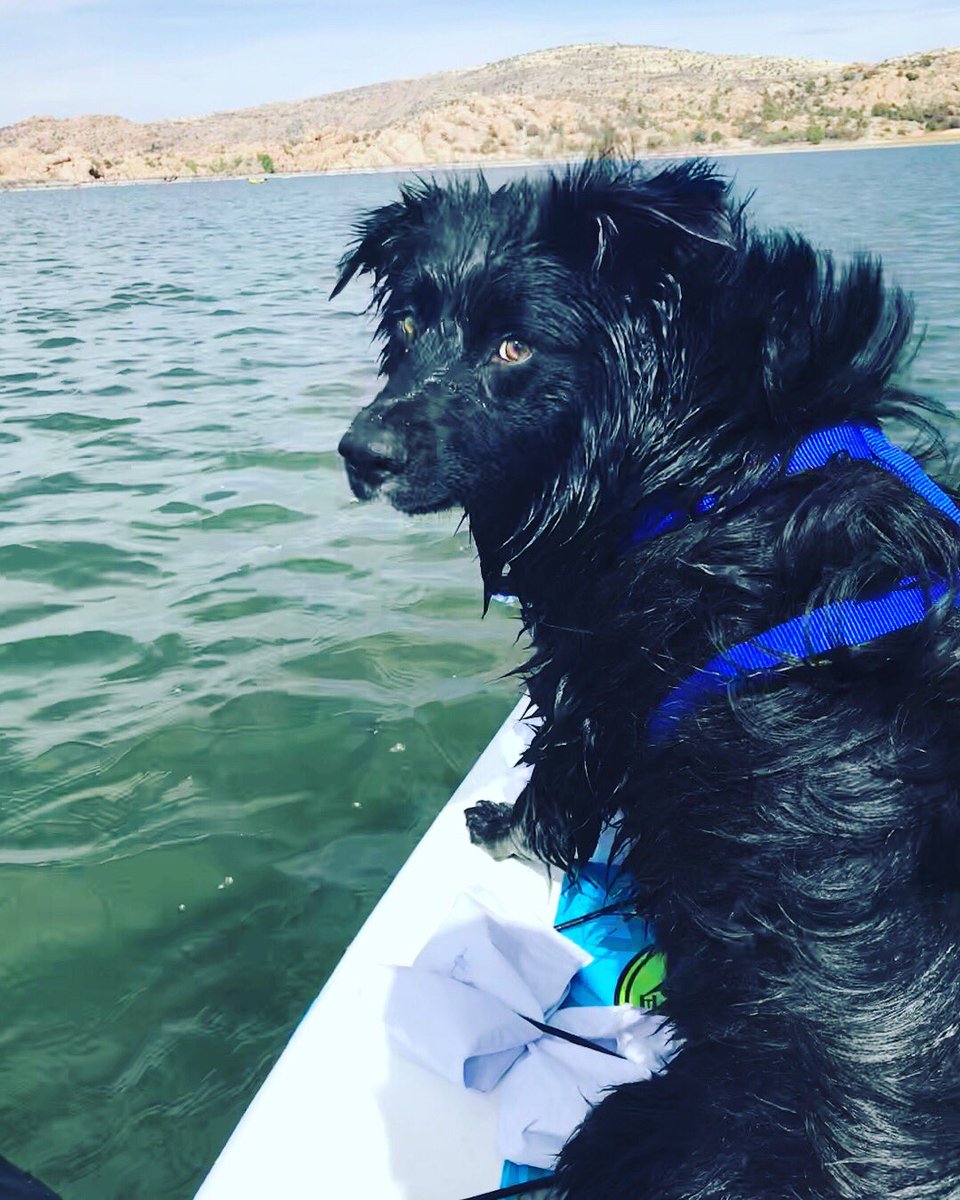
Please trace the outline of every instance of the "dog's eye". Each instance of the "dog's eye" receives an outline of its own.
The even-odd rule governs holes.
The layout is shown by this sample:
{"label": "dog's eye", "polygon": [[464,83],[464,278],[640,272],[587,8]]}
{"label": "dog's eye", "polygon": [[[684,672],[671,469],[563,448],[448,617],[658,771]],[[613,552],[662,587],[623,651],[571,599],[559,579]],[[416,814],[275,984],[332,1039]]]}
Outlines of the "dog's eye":
{"label": "dog's eye", "polygon": [[408,341],[412,340],[416,336],[417,330],[417,323],[413,316],[409,314],[399,320],[398,325],[399,330],[404,339]]}
{"label": "dog's eye", "polygon": [[497,361],[512,365],[523,362],[530,358],[532,354],[532,349],[524,343],[514,338],[507,338],[500,343],[495,357]]}

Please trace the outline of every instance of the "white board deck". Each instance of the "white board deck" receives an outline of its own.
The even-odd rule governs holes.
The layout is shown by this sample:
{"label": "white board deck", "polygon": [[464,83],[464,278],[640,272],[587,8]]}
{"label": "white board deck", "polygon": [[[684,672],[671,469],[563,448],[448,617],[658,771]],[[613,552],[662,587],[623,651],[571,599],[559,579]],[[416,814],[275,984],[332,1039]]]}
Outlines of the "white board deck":
{"label": "white board deck", "polygon": [[495,1148],[496,1092],[484,1096],[461,1089],[394,1053],[387,1041],[382,1018],[387,995],[385,964],[409,965],[464,889],[481,886],[521,920],[550,921],[556,902],[556,883],[545,869],[510,861],[497,863],[469,843],[462,811],[477,799],[514,800],[526,777],[514,766],[532,731],[519,720],[527,701],[520,702],[425,835],[350,946],[245,1113],[196,1196],[196,1200],[263,1200],[271,1195],[313,1200],[456,1200],[498,1187],[502,1162]]}

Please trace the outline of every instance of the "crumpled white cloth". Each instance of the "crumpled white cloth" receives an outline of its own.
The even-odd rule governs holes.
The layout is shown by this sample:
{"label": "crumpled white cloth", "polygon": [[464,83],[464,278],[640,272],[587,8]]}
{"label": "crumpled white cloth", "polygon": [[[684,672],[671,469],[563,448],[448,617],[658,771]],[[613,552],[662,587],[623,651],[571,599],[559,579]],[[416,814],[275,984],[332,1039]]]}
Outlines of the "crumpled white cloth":
{"label": "crumpled white cloth", "polygon": [[[569,1137],[608,1088],[646,1078],[662,1068],[673,1054],[672,1029],[662,1017],[631,1006],[557,1009],[574,974],[590,960],[590,955],[551,928],[523,925],[498,916],[475,897],[465,893],[411,967],[393,967],[386,1022],[391,1039],[403,1053],[455,1083],[486,1093],[499,1083],[498,1152],[514,1162],[549,1168]],[[614,1050],[619,1058],[542,1032],[525,1020],[525,1015]]]}

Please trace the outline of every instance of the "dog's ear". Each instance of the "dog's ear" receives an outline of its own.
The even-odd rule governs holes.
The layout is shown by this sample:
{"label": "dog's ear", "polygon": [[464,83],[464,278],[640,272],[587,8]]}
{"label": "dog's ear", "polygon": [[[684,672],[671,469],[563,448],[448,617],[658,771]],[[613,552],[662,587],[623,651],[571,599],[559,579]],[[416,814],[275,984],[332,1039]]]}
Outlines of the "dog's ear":
{"label": "dog's ear", "polygon": [[651,176],[637,164],[620,164],[605,160],[593,160],[552,179],[539,236],[571,260],[598,273],[632,274],[645,265],[665,269],[681,252],[706,244],[729,248],[734,242],[734,221],[728,201],[729,186],[706,161],[696,160],[671,166]]}
{"label": "dog's ear", "polygon": [[356,236],[353,245],[344,255],[338,265],[338,277],[329,299],[335,298],[357,273],[373,272],[376,280],[382,276],[391,258],[394,244],[409,214],[409,204],[402,202],[396,202],[369,212],[359,221],[355,229]]}

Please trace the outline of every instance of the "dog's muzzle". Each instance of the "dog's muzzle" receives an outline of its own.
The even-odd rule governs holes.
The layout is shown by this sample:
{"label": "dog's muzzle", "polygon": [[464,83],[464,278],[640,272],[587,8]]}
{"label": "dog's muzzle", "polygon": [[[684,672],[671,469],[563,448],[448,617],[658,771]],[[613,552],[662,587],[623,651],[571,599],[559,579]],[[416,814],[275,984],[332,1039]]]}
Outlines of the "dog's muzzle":
{"label": "dog's muzzle", "polygon": [[384,424],[382,409],[375,403],[358,413],[347,432],[340,441],[338,450],[345,460],[348,479],[352,490],[357,497],[364,500],[374,497],[388,478],[400,474],[406,463],[406,453],[399,436]]}

